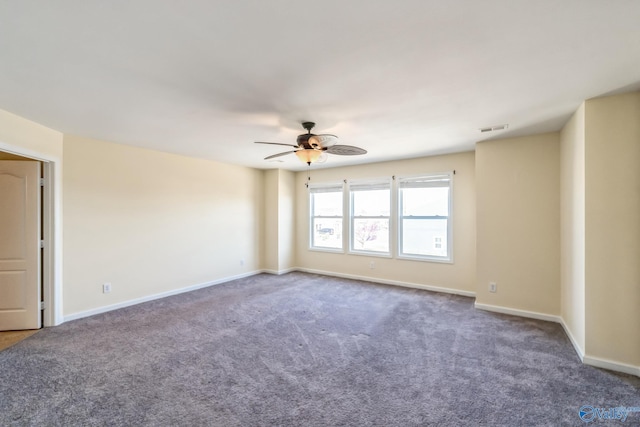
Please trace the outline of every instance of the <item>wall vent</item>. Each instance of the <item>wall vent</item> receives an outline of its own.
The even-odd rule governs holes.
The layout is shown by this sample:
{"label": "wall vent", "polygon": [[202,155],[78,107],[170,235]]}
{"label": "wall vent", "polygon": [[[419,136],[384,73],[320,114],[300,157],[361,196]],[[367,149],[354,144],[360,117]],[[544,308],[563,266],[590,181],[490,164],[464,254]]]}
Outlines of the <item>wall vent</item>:
{"label": "wall vent", "polygon": [[481,133],[490,132],[494,131],[503,130],[507,129],[509,125],[507,124],[501,124],[503,125],[499,125],[482,128],[479,129]]}

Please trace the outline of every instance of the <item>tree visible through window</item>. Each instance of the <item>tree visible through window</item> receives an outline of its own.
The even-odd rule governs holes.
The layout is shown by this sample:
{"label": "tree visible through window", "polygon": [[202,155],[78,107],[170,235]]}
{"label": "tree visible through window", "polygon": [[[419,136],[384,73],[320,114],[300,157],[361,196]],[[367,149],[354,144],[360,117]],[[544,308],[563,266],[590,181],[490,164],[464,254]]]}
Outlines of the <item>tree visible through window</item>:
{"label": "tree visible through window", "polygon": [[390,196],[390,180],[372,182],[353,182],[349,183],[350,196],[351,240],[350,247],[352,251],[361,251],[383,253],[389,254]]}

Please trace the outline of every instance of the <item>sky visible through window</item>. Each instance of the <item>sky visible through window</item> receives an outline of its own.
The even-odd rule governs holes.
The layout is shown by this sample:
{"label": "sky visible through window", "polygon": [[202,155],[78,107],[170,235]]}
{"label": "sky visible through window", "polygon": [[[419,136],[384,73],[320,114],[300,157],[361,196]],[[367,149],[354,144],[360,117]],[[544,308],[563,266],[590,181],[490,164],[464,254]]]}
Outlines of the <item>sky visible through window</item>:
{"label": "sky visible through window", "polygon": [[[402,188],[402,221],[401,252],[405,255],[434,256],[447,257],[447,236],[449,209],[449,187],[426,187],[422,188]],[[424,217],[442,216],[442,219]]]}
{"label": "sky visible through window", "polygon": [[448,216],[449,204],[449,187],[427,187],[425,188],[402,188],[403,206],[403,216]]}

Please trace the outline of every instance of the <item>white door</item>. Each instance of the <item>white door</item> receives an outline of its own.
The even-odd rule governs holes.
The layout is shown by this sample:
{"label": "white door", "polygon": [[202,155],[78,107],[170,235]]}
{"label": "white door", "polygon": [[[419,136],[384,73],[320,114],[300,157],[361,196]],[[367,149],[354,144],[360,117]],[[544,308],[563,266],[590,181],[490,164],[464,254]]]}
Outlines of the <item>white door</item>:
{"label": "white door", "polygon": [[0,161],[0,330],[40,329],[41,325],[40,302],[41,297],[40,272],[40,166],[38,161]]}

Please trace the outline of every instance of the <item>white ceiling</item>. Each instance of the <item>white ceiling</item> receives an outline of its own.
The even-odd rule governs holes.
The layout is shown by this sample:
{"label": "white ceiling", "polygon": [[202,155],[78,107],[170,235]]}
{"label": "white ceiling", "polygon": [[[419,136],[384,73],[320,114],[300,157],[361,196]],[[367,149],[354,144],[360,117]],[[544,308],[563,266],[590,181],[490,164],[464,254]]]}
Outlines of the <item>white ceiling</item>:
{"label": "white ceiling", "polygon": [[[316,121],[315,133],[332,133],[340,136],[340,143],[359,146],[370,152],[363,156],[329,156],[326,167],[472,150],[476,141],[559,130],[584,99],[640,88],[640,1],[634,0],[253,0],[19,0],[0,0],[0,108],[62,132],[254,167],[302,170],[307,167],[292,154],[271,162],[262,159],[287,148],[256,144],[252,141],[270,141],[294,144],[302,121]],[[508,123],[509,129],[482,135],[478,128]]]}

